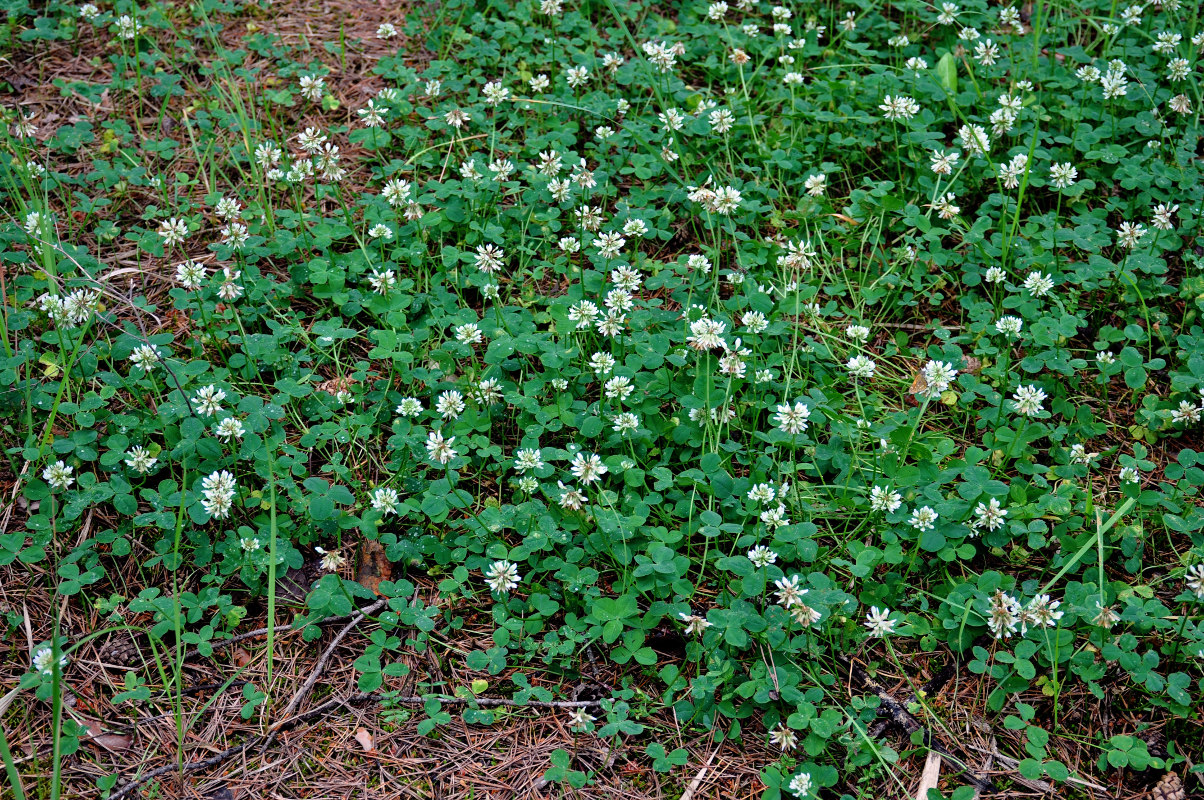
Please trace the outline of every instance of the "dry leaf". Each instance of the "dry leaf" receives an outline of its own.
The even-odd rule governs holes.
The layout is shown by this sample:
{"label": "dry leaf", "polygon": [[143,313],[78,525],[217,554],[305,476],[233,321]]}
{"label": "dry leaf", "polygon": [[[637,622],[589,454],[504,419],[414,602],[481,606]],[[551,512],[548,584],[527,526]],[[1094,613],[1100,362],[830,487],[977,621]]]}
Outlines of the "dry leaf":
{"label": "dry leaf", "polygon": [[97,722],[91,722],[87,724],[87,729],[90,735],[88,740],[106,750],[115,753],[129,749],[132,743],[131,737],[127,735],[104,732],[103,727]]}
{"label": "dry leaf", "polygon": [[383,546],[378,542],[369,540],[364,542],[361,548],[357,569],[357,582],[379,596],[379,586],[382,581],[392,580],[391,563],[387,559]]}
{"label": "dry leaf", "polygon": [[373,735],[369,731],[364,728],[359,728],[354,736],[355,740],[360,744],[365,752],[373,752],[375,748]]}
{"label": "dry leaf", "polygon": [[91,737],[92,741],[106,750],[115,753],[129,749],[132,743],[131,737],[127,735],[109,733]]}

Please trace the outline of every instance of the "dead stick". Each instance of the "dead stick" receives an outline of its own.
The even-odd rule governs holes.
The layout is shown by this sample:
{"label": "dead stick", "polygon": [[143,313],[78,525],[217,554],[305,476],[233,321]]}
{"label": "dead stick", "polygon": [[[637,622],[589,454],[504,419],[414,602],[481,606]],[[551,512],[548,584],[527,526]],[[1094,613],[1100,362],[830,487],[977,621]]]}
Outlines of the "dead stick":
{"label": "dead stick", "polygon": [[[966,743],[966,747],[975,751],[990,755],[1004,767],[1013,770],[1019,769],[1019,761],[1014,758],[1004,755],[995,750],[988,750],[970,743]],[[1111,797],[1110,791],[1105,787],[1087,779],[1075,776],[1068,776],[1065,782],[1083,787],[1103,794],[1106,798]],[[1055,787],[1047,782],[1036,780],[1024,779],[1020,776],[1014,776],[1017,781],[1035,789],[1040,785],[1042,790],[1052,791]]]}
{"label": "dead stick", "polygon": [[917,719],[909,712],[882,686],[861,667],[844,655],[837,655],[837,659],[848,668],[850,674],[864,688],[876,694],[891,716],[893,721],[910,734],[916,731],[921,731],[926,745],[947,758],[953,763],[961,767],[961,775],[971,784],[985,792],[994,793],[997,789],[990,780],[976,774],[966,766],[964,761],[956,756],[947,748]]}
{"label": "dead stick", "polygon": [[[217,650],[248,639],[266,636],[270,628],[264,627],[235,635],[229,638],[210,643],[211,650]],[[329,618],[317,621],[313,624],[334,623],[350,619],[356,615],[352,614],[343,616]],[[274,626],[271,630],[277,634],[291,632],[295,629],[292,624]],[[198,647],[186,651],[183,660],[188,661],[200,655]],[[365,607],[364,612],[369,613],[380,607],[381,601],[379,600],[372,605]]]}
{"label": "dead stick", "polygon": [[[956,674],[957,668],[956,664],[946,664],[930,679],[921,686],[918,693],[910,695],[908,699],[901,704],[903,708],[907,709],[921,697],[926,697],[941,690],[948,681]],[[884,716],[868,728],[868,735],[873,738],[877,738],[895,721],[891,718]]]}
{"label": "dead stick", "polygon": [[[126,784],[120,789],[109,796],[109,800],[120,800],[134,791],[144,784],[158,777],[172,773],[177,769],[177,764],[169,764],[151,770]],[[184,774],[220,764],[229,758],[251,747],[261,738],[257,736],[252,740],[243,743],[204,760],[183,765],[182,772]]]}
{"label": "dead stick", "polygon": [[[385,605],[387,600],[382,598],[361,610],[341,629],[321,655],[302,687],[296,692],[282,714],[286,721],[311,691],[324,671],[327,664],[342,640],[367,616]],[[281,723],[272,726],[264,744],[265,748],[271,744],[275,739]]]}
{"label": "dead stick", "polygon": [[[964,653],[952,652],[953,662],[945,665],[920,687],[919,691],[910,695],[902,705],[903,709],[908,709],[921,698],[926,697],[940,691],[957,673],[960,666],[966,657]],[[884,718],[875,722],[868,730],[868,735],[873,738],[880,736],[895,720]],[[973,645],[981,646],[988,640],[984,635],[974,640]]]}
{"label": "dead stick", "polygon": [[[520,708],[524,707],[570,709],[593,707],[601,705],[604,700],[562,701],[534,701],[522,702],[504,698],[467,698],[444,696],[410,696],[390,698],[378,697],[378,701],[406,704],[423,704],[432,699],[438,700],[442,703],[455,704],[473,704],[485,707],[513,707]],[[375,695],[354,695],[354,699],[368,699]]]}

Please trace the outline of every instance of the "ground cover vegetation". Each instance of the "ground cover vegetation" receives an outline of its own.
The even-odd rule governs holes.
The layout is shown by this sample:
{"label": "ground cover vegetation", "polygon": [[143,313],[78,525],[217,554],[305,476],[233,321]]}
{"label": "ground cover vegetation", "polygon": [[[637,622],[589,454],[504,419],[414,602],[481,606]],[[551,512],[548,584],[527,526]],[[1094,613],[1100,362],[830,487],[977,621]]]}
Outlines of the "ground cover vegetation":
{"label": "ground cover vegetation", "polygon": [[[1204,452],[1204,299],[1200,114],[1201,7],[1187,2],[835,3],[459,0],[394,8],[368,28],[283,29],[271,2],[7,2],[0,44],[9,64],[2,159],[0,421],[8,688],[29,701],[6,704],[3,758],[15,797],[116,793],[159,763],[104,759],[73,691],[105,638],[126,631],[142,666],[107,673],[88,695],[117,719],[164,708],[179,728],[175,770],[138,788],[166,797],[196,755],[180,721],[192,657],[231,666],[222,679],[245,726],[263,733],[318,700],[284,691],[272,659],[286,628],[322,654],[332,619],[368,606],[352,656],[358,692],[433,739],[454,722],[498,726],[533,702],[583,740],[600,740],[683,792],[698,767],[664,722],[702,742],[747,742],[764,797],[903,796],[913,789],[908,764],[932,749],[946,759],[940,792],[961,799],[983,791],[983,754],[958,746],[970,719],[999,745],[989,788],[1044,785],[1063,795],[1136,791],[1167,770],[1197,790],[1204,666]],[[614,761],[589,764],[558,748],[534,772],[548,791],[588,795]],[[404,656],[430,649],[471,680],[423,683]],[[241,640],[260,670],[244,682],[223,641],[262,626],[263,637]],[[878,722],[899,712],[922,728],[892,740]],[[384,580],[356,580],[366,551],[382,554]],[[595,699],[568,690],[600,669],[610,676]],[[281,588],[310,565],[318,572],[290,601]]]}

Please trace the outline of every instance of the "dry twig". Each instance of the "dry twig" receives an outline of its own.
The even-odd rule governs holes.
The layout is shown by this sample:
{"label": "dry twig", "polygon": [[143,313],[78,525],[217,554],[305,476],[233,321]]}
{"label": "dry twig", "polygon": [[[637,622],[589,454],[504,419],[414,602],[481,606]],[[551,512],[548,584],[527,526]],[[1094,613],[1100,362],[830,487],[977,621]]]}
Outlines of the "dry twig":
{"label": "dry twig", "polygon": [[961,776],[976,788],[988,793],[996,792],[996,788],[990,780],[975,773],[946,747],[913,715],[908,711],[879,683],[874,679],[861,667],[846,656],[837,654],[837,659],[848,669],[851,676],[861,687],[876,694],[891,717],[893,722],[909,734],[918,731],[922,732],[927,746],[961,768]]}

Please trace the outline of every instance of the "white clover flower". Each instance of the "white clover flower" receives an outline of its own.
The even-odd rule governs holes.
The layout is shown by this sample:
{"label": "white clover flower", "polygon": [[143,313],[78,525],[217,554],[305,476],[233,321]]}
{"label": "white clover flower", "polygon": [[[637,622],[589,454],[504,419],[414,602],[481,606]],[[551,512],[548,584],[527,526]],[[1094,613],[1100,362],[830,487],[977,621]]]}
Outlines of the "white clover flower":
{"label": "white clover flower", "polygon": [[371,505],[373,509],[381,513],[382,516],[398,513],[399,503],[399,495],[396,489],[388,487],[379,487],[371,493]]}
{"label": "white clover flower", "polygon": [[598,480],[610,470],[603,464],[599,456],[595,454],[586,455],[579,451],[573,458],[570,465],[570,470],[574,476],[587,485]]}
{"label": "white clover flower", "polygon": [[484,574],[487,584],[494,593],[501,595],[505,595],[519,586],[521,578],[516,565],[506,560],[502,560],[494,562]]}
{"label": "white clover flower", "polygon": [[196,413],[202,416],[214,416],[221,413],[222,409],[221,402],[225,399],[226,395],[224,391],[213,385],[208,385],[198,390],[194,398]]}
{"label": "white clover flower", "polygon": [[250,237],[249,231],[246,225],[234,221],[223,226],[220,230],[222,244],[226,245],[235,250],[239,250],[246,244]]}
{"label": "white clover flower", "polygon": [[72,476],[73,468],[60,459],[53,464],[46,467],[42,473],[43,479],[54,489],[66,490],[75,481]]}
{"label": "white clover flower", "polygon": [[227,517],[231,510],[236,489],[236,482],[234,477],[229,471],[221,470],[212,473],[204,478],[201,483],[202,489],[202,506],[206,513],[215,518],[220,519]]}
{"label": "white clover flower", "polygon": [[132,40],[143,30],[142,22],[126,14],[122,14],[116,21],[116,34],[119,39],[126,40]]}
{"label": "white clover flower", "polygon": [[963,148],[969,156],[982,155],[988,152],[991,146],[990,139],[985,129],[977,125],[964,125],[959,129],[958,136],[962,143]]}
{"label": "white clover flower", "polygon": [[1050,166],[1050,182],[1055,188],[1064,189],[1073,185],[1077,177],[1077,169],[1069,163],[1056,163]]}
{"label": "white clover flower", "polygon": [[464,344],[474,345],[484,342],[484,337],[478,325],[474,323],[466,323],[455,328],[453,332],[455,339]]}
{"label": "white clover flower", "polygon": [[883,102],[878,106],[883,113],[885,118],[892,121],[907,120],[919,113],[921,106],[912,98],[904,96],[896,96],[886,95]]}
{"label": "white clover flower", "polygon": [[299,78],[298,84],[300,92],[305,99],[316,102],[321,100],[325,89],[325,82],[323,77],[315,75],[304,75]]}
{"label": "white clover flower", "polygon": [[160,355],[157,347],[150,344],[142,344],[133,351],[129,357],[130,362],[136,367],[144,371],[149,372],[159,363]]}
{"label": "white clover flower", "polygon": [[228,443],[231,439],[241,439],[245,431],[243,424],[237,419],[233,417],[227,417],[219,422],[215,427],[214,434]]}
{"label": "white clover flower", "polygon": [[937,512],[927,505],[923,507],[913,510],[908,522],[909,525],[919,531],[925,531],[933,529],[939,516]]}
{"label": "white clover flower", "polygon": [[712,624],[702,616],[680,612],[679,617],[685,624],[685,633],[688,635],[694,635],[701,636]]}
{"label": "white clover flower", "polygon": [[930,168],[933,173],[939,175],[951,175],[960,157],[960,151],[943,152],[934,150],[931,155],[930,160]]}
{"label": "white clover flower", "polygon": [[1019,317],[1008,315],[1003,315],[995,324],[996,331],[1006,336],[1013,338],[1017,338],[1020,334],[1023,327],[1023,320]]}
{"label": "white clover flower", "polygon": [[1178,204],[1164,204],[1160,203],[1152,210],[1152,226],[1159,230],[1174,230],[1174,224],[1171,218],[1179,209]]}
{"label": "white clover flower", "polygon": [[595,721],[595,717],[587,712],[584,708],[577,708],[572,711],[569,716],[569,726],[571,730],[578,731],[582,731],[588,729],[589,725]]}
{"label": "white clover flower", "polygon": [[369,283],[375,293],[383,295],[387,294],[391,289],[395,288],[398,282],[396,274],[393,270],[385,270],[382,274],[375,266],[368,278]]}
{"label": "white clover flower", "polygon": [[788,752],[793,750],[797,746],[798,738],[795,732],[783,724],[779,724],[774,729],[770,731],[769,739],[771,744],[779,747],[782,752]]}
{"label": "white clover flower", "polygon": [[1195,594],[1198,599],[1204,600],[1204,563],[1199,563],[1188,568],[1185,573],[1185,584],[1186,588]]}
{"label": "white clover flower", "polygon": [[566,81],[570,87],[575,89],[587,84],[590,78],[588,68],[584,66],[570,67],[566,73]]}
{"label": "white clover flower", "polygon": [[758,545],[747,552],[747,557],[752,564],[759,568],[764,568],[776,562],[778,554],[770,548],[760,545]]}
{"label": "white clover flower", "polygon": [[768,322],[764,314],[758,311],[750,311],[743,314],[741,318],[742,323],[749,333],[756,334],[764,332],[768,327]]}
{"label": "white clover flower", "polygon": [[813,783],[811,775],[805,772],[800,772],[793,776],[787,786],[788,791],[800,798],[804,798],[810,794],[812,789]]}
{"label": "white clover flower", "polygon": [[1034,385],[1024,385],[1019,387],[1013,395],[1012,400],[1015,410],[1023,416],[1034,416],[1042,412],[1042,405],[1047,396],[1043,389]]}
{"label": "white clover flower", "polygon": [[515,455],[515,468],[521,475],[529,470],[534,470],[542,468],[545,464],[538,449],[532,449],[528,448],[518,450]]}
{"label": "white clover flower", "polygon": [[498,81],[489,81],[484,86],[482,91],[486,104],[492,106],[496,106],[510,98],[511,94],[510,89],[504,86]]}
{"label": "white clover flower", "polygon": [[430,459],[438,464],[445,465],[449,463],[457,457],[458,451],[451,446],[456,437],[449,437],[445,439],[440,431],[431,431],[428,435],[425,446]]}
{"label": "white clover flower", "polygon": [[441,393],[436,400],[435,409],[443,418],[448,420],[455,419],[466,409],[466,403],[462,393],[455,390],[449,390]]}
{"label": "white clover flower", "polygon": [[1037,271],[1029,273],[1022,286],[1034,297],[1041,297],[1048,293],[1055,286],[1051,276]]}
{"label": "white clover flower", "polygon": [[1126,249],[1130,249],[1136,246],[1146,236],[1146,230],[1143,224],[1126,222],[1122,222],[1117,232],[1117,238],[1118,246]]}
{"label": "white clover flower", "polygon": [[764,503],[772,502],[776,497],[776,491],[773,485],[766,483],[757,483],[747,492],[747,497],[755,502]]}
{"label": "white clover flower", "polygon": [[411,397],[404,397],[395,408],[395,414],[404,418],[414,417],[422,413],[423,409],[422,403],[418,399]]}
{"label": "white clover flower", "polygon": [[867,356],[859,354],[850,358],[846,364],[846,368],[853,379],[868,380],[872,378],[876,370],[876,363]]}
{"label": "white clover flower", "polygon": [[589,361],[589,366],[597,375],[602,376],[609,374],[617,362],[615,358],[608,353],[596,352],[591,357]]}
{"label": "white clover flower", "polygon": [[987,503],[978,503],[974,510],[975,519],[971,522],[971,526],[976,532],[982,528],[992,532],[1004,524],[1004,519],[1008,513],[1007,509],[1003,508],[997,498],[990,498]]}
{"label": "white clover flower", "polygon": [[872,606],[870,611],[866,616],[866,620],[865,625],[869,630],[871,637],[881,638],[893,633],[898,621],[890,618],[891,611],[886,608],[880,609],[876,606]]}
{"label": "white clover flower", "polygon": [[902,505],[903,499],[900,493],[893,491],[888,488],[875,485],[871,488],[870,499],[871,510],[877,512],[892,513],[898,510]]}
{"label": "white clover flower", "polygon": [[779,527],[790,524],[790,521],[786,515],[786,509],[784,505],[780,503],[775,507],[763,510],[758,516],[767,529],[774,530]]}
{"label": "white clover flower", "polygon": [[774,419],[782,432],[792,436],[803,432],[808,428],[811,411],[807,405],[801,402],[797,402],[794,404],[784,403],[777,406]]}
{"label": "white clover flower", "polygon": [[[53,649],[49,646],[45,646],[36,650],[31,658],[31,664],[34,670],[48,676],[52,674],[55,666],[54,662]],[[60,672],[65,669],[68,663],[68,659],[66,655],[60,653],[58,664]]]}
{"label": "white clover flower", "polygon": [[996,639],[1003,639],[1010,638],[1016,631],[1021,621],[1022,613],[1022,607],[1017,599],[997,589],[990,600],[987,627]]}
{"label": "white clover flower", "polygon": [[176,277],[178,281],[185,289],[194,290],[199,288],[203,285],[206,275],[206,270],[203,263],[193,260],[187,260],[177,265],[176,270]]}
{"label": "white clover flower", "polygon": [[1095,625],[1102,628],[1109,629],[1113,627],[1119,620],[1120,616],[1113,607],[1105,607],[1096,600],[1097,613],[1090,622]]}
{"label": "white clover flower", "polygon": [[148,450],[141,446],[135,446],[128,451],[125,463],[130,467],[140,473],[145,474],[149,473],[153,468],[157,462],[157,457],[152,456]]}
{"label": "white clover flower", "polygon": [[727,186],[715,190],[705,205],[710,211],[725,216],[730,215],[739,205],[742,201],[742,193],[733,187]]}
{"label": "white clover flower", "polygon": [[477,268],[484,272],[491,274],[495,273],[503,267],[505,258],[505,253],[501,248],[489,243],[477,246],[474,261]]}
{"label": "white clover flower", "polygon": [[627,399],[635,391],[635,386],[627,376],[616,376],[609,379],[604,385],[604,395],[609,399],[617,400],[621,402]]}
{"label": "white clover flower", "polygon": [[1064,612],[1058,610],[1061,601],[1052,601],[1048,594],[1040,594],[1033,598],[1021,613],[1021,635],[1027,634],[1027,627],[1031,624],[1040,627],[1052,627],[1064,616]]}
{"label": "white clover flower", "polygon": [[1183,399],[1176,409],[1171,410],[1171,419],[1174,424],[1193,424],[1198,423],[1201,419],[1201,408]]}
{"label": "white clover flower", "polygon": [[346,559],[336,551],[326,551],[321,547],[315,546],[315,551],[322,556],[320,564],[323,570],[329,572],[336,572],[341,569],[346,562]]}
{"label": "white clover flower", "polygon": [[1072,463],[1084,465],[1089,465],[1095,461],[1098,457],[1099,453],[1087,451],[1085,446],[1081,443],[1076,443],[1071,446],[1069,455]]}
{"label": "white clover flower", "polygon": [[952,382],[958,373],[951,363],[933,360],[929,360],[921,372],[926,386],[924,393],[926,397],[937,397],[950,388]]}
{"label": "white clover flower", "polygon": [[775,580],[774,585],[778,603],[787,609],[803,602],[802,598],[809,591],[800,587],[800,575],[792,575]]}
{"label": "white clover flower", "polygon": [[638,429],[640,422],[638,416],[631,412],[623,412],[612,417],[612,430],[624,436]]}

